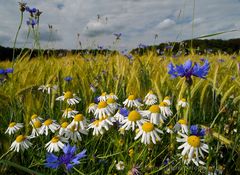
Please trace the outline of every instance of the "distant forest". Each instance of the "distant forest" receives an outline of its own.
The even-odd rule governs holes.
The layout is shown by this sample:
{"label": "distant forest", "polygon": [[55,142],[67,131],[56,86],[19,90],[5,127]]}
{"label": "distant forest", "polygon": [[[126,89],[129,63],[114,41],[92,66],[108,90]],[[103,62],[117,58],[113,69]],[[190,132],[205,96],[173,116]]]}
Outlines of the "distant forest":
{"label": "distant forest", "polygon": [[[214,54],[219,52],[229,54],[239,54],[240,48],[240,38],[236,39],[224,40],[219,39],[203,40],[193,40],[192,44],[192,48],[195,52],[199,54],[210,53]],[[190,53],[191,44],[191,40],[185,40],[187,41],[178,42],[162,43],[158,45],[154,45],[148,46],[143,44],[137,48],[133,49],[130,53],[135,54],[142,54],[150,50],[154,50],[160,55],[166,53],[174,55],[179,54],[185,54],[185,55]],[[15,58],[20,54],[22,55],[26,54],[30,54],[31,59],[32,58],[36,57],[40,54],[45,57],[49,57],[53,56],[58,57],[62,57],[70,53],[73,54],[81,54],[83,55],[87,53],[96,54],[101,53],[99,54],[113,53],[117,51],[106,50],[108,49],[83,50],[67,50],[63,49],[55,50],[36,50],[16,48],[15,51]],[[0,60],[12,60],[13,54],[13,48],[4,47],[0,46]]]}

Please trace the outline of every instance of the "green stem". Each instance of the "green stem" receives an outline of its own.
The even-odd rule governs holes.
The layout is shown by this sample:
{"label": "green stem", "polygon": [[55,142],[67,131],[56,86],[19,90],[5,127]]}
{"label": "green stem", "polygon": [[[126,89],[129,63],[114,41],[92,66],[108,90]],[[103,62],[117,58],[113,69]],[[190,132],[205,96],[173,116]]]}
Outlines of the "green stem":
{"label": "green stem", "polygon": [[21,12],[20,21],[17,32],[15,36],[13,48],[12,64],[12,69],[14,67],[15,55],[15,51],[16,43],[18,36],[20,30],[22,25],[23,19],[23,12]]}

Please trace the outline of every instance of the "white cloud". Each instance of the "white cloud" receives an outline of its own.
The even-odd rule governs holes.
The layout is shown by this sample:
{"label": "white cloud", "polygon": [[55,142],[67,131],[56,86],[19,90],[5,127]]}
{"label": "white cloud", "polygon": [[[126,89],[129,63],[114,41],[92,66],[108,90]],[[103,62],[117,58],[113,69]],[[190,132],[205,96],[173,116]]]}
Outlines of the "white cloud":
{"label": "white cloud", "polygon": [[175,25],[176,24],[174,20],[168,19],[166,19],[164,20],[157,25],[157,28],[162,29],[166,29]]}
{"label": "white cloud", "polygon": [[[61,0],[55,0],[47,1],[39,0],[37,1],[27,1],[29,6],[39,8],[43,13],[40,20],[40,26],[43,36],[41,42],[43,46],[47,44],[48,28],[48,24],[51,24],[56,32],[54,43],[54,48],[68,48],[66,49],[76,48],[77,42],[77,33],[80,33],[80,39],[84,48],[94,47],[99,44],[102,45],[113,45],[114,37],[112,34],[121,32],[123,34],[119,44],[111,47],[116,48],[124,47],[131,48],[136,47],[139,43],[150,44],[169,41],[175,41],[178,35],[178,40],[188,39],[192,37],[192,23],[193,1],[189,0],[150,0],[146,1],[142,0]],[[194,27],[194,37],[217,32],[224,30],[230,30],[240,26],[239,15],[240,2],[236,0],[203,0],[196,1]],[[13,1],[0,0],[1,21],[0,26],[0,33],[1,45],[9,46],[11,47],[16,33],[20,15],[18,5],[18,0]],[[21,47],[21,43],[24,43],[25,39],[23,33],[28,30],[26,23],[28,14],[25,12],[23,25],[18,40],[18,46]],[[215,38],[225,38],[238,37],[240,32],[236,32],[218,36]],[[155,33],[159,35],[158,41],[154,40]],[[102,16],[98,22],[97,15]],[[107,23],[104,21],[107,16],[108,20]]]}

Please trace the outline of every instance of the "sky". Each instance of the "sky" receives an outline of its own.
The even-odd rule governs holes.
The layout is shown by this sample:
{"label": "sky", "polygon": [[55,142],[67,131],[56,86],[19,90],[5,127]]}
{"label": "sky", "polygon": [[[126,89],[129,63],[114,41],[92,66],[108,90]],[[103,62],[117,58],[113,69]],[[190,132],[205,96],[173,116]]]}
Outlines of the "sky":
{"label": "sky", "polygon": [[[147,45],[158,44],[164,42],[180,41],[208,34],[236,29],[240,29],[240,0],[196,0],[194,9],[194,0],[25,0],[27,6],[36,8],[43,12],[40,17],[39,28],[41,48],[70,49],[86,49],[95,48],[100,45],[106,48],[119,50],[136,48],[141,43]],[[12,47],[20,20],[20,14],[18,2],[22,0],[0,0],[0,45],[8,47]],[[29,16],[28,12],[24,12],[23,24],[17,39],[17,47],[33,47],[34,40],[32,28],[25,24]],[[239,31],[211,37],[220,39],[240,38],[240,31]],[[116,41],[114,33],[122,33],[121,39]],[[27,36],[30,27],[30,37],[27,40]],[[49,25],[53,27],[50,32]]]}

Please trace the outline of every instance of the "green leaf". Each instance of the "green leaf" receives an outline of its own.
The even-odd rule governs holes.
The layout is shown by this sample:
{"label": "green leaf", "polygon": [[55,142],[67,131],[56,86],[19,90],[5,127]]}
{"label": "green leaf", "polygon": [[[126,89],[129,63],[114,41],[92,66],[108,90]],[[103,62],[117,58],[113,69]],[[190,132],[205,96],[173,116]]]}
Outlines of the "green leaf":
{"label": "green leaf", "polygon": [[13,162],[6,160],[2,160],[1,159],[0,164],[6,164],[6,165],[14,167],[25,172],[30,173],[28,174],[40,175],[44,175],[44,174],[37,172],[22,166]]}

